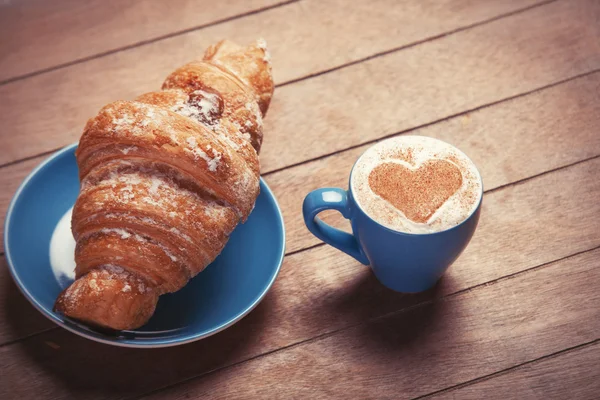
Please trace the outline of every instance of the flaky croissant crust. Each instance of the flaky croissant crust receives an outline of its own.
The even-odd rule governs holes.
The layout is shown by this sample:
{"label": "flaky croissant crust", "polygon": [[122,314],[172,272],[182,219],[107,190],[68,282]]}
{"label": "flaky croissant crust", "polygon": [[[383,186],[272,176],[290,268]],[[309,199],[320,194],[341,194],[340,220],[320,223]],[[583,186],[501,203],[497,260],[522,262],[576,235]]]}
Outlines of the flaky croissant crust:
{"label": "flaky croissant crust", "polygon": [[178,290],[216,258],[223,248],[235,226],[249,216],[259,192],[259,152],[262,142],[262,120],[268,108],[273,91],[270,58],[264,41],[260,40],[245,48],[228,41],[209,47],[202,60],[194,61],[176,70],[166,78],[162,90],[145,94],[132,101],[118,101],[107,105],[87,123],[76,152],[82,188],[73,210],[72,229],[76,242],[76,281],[59,295],[54,307],[58,312],[93,325],[115,329],[134,329],[146,323],[153,314],[159,295]]}

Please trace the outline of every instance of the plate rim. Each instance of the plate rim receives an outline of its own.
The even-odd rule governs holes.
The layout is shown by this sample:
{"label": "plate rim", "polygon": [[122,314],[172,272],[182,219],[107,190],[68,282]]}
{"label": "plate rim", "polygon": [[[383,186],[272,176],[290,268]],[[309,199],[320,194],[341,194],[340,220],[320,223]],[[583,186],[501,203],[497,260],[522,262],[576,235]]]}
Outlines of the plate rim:
{"label": "plate rim", "polygon": [[271,288],[280,273],[285,255],[286,241],[285,225],[281,209],[274,194],[264,179],[260,177],[261,192],[266,192],[277,212],[279,229],[282,239],[275,270],[271,278],[257,298],[227,322],[203,333],[188,335],[184,338],[149,339],[142,341],[133,339],[111,340],[89,334],[86,331],[69,326],[69,322],[59,318],[52,312],[48,312],[28,290],[19,277],[12,260],[10,247],[8,243],[10,224],[14,208],[22,193],[33,177],[37,174],[51,162],[78,146],[77,141],[55,152],[45,159],[30,172],[18,187],[10,202],[5,216],[4,227],[4,254],[11,277],[22,294],[42,315],[60,327],[87,339],[102,343],[119,347],[136,348],[161,348],[181,345],[204,339],[224,330],[238,322],[252,311],[264,298]]}

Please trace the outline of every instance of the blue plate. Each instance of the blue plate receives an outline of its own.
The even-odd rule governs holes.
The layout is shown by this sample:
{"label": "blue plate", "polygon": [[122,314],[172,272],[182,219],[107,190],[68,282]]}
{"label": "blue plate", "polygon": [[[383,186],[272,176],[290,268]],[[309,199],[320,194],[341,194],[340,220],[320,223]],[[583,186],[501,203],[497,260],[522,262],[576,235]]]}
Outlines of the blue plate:
{"label": "blue plate", "polygon": [[49,251],[51,237],[58,222],[74,203],[79,190],[78,171],[74,154],[76,143],[56,153],[35,169],[25,180],[17,191],[8,209],[5,224],[5,251],[10,271],[16,284],[28,300],[47,317],[59,325],[79,335],[99,342],[126,347],[165,347],[186,343],[207,337],[230,326],[245,316],[260,302],[272,285],[279,271],[284,255],[285,232],[281,213],[273,194],[262,179],[260,183],[261,192],[252,213],[245,224],[239,225],[232,234],[227,246],[216,260],[181,290],[173,294],[161,296],[155,314],[145,326],[136,331],[120,331],[114,334],[98,332],[52,311],[55,299],[67,282],[56,276],[51,267]]}

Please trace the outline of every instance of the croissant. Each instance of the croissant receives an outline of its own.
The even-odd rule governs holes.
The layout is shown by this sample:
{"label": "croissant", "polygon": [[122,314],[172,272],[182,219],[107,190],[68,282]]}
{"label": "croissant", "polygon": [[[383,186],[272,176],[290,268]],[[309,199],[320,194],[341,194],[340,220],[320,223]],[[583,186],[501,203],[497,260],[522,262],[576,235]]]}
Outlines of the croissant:
{"label": "croissant", "polygon": [[176,70],[166,78],[161,90],[142,95],[133,101],[116,101],[102,108],[96,116],[88,121],[76,152],[81,189],[73,210],[72,231],[76,241],[75,262],[75,281],[59,294],[55,304],[55,311],[93,326],[121,330],[138,328],[146,323],[153,314],[160,295],[177,291],[215,259],[222,250],[235,226],[248,218],[259,192],[259,152],[262,142],[262,120],[268,108],[273,92],[270,58],[264,39],[244,48],[227,40],[208,48],[202,60],[194,61]]}

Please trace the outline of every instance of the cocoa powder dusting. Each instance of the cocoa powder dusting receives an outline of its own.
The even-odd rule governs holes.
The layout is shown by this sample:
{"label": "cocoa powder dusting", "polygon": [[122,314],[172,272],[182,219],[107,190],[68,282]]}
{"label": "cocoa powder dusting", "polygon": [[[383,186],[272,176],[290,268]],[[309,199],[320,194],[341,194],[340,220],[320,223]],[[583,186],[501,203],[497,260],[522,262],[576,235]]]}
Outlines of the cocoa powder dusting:
{"label": "cocoa powder dusting", "polygon": [[410,164],[414,164],[413,149],[409,148],[404,148],[406,149],[401,149],[392,155],[391,158],[398,159],[406,162]]}
{"label": "cocoa powder dusting", "polygon": [[417,223],[426,223],[433,214],[461,187],[463,179],[459,168],[451,162],[443,160],[431,160],[424,163],[420,168],[413,170],[397,163],[383,163],[374,168],[369,175],[369,184],[372,191],[390,203],[399,210],[409,219]]}

